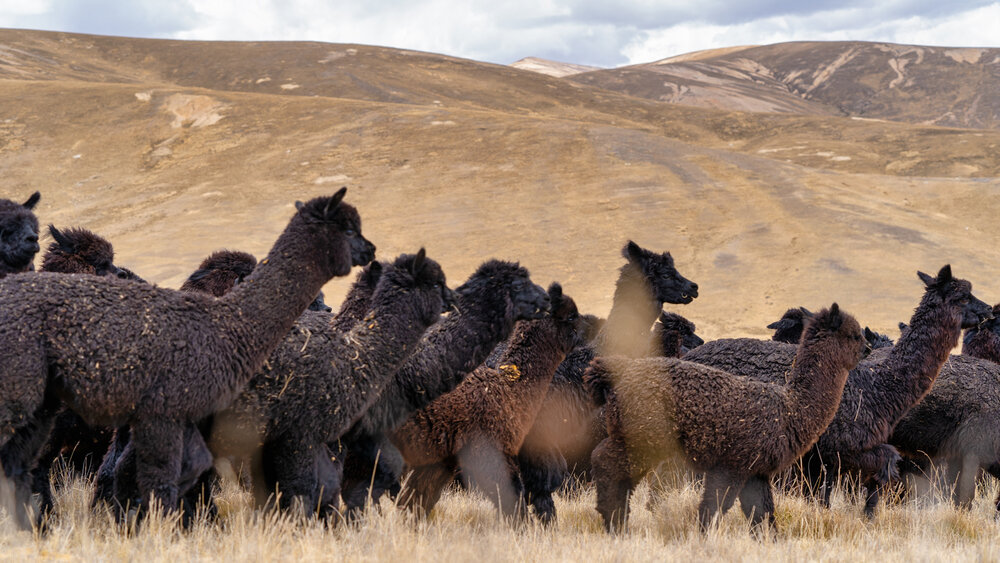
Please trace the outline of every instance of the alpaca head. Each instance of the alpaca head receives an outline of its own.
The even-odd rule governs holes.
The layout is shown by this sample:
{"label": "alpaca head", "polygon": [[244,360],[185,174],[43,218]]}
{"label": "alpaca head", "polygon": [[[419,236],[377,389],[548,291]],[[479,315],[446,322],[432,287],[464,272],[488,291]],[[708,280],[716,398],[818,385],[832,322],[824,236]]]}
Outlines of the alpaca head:
{"label": "alpaca head", "polygon": [[658,254],[639,247],[635,242],[629,241],[623,249],[623,255],[628,261],[626,268],[631,267],[637,269],[651,286],[654,298],[662,303],[685,304],[689,303],[698,296],[698,285],[682,276],[675,267],[673,259],[669,252]]}
{"label": "alpaca head", "polygon": [[309,305],[308,310],[320,312],[332,312],[332,308],[326,305],[323,292],[321,291],[316,297],[313,302]]}
{"label": "alpaca head", "polygon": [[360,216],[354,207],[342,201],[346,191],[346,186],[332,196],[315,198],[305,203],[296,202],[297,214],[292,223],[299,222],[305,225],[309,232],[319,237],[317,248],[326,252],[324,268],[325,272],[329,277],[343,276],[349,273],[351,267],[368,264],[374,258],[376,247],[362,236]]}
{"label": "alpaca head", "polygon": [[30,269],[35,255],[40,249],[38,242],[39,227],[37,218],[32,211],[40,198],[39,192],[35,192],[22,205],[7,199],[0,199],[0,277],[5,272],[20,272]]}
{"label": "alpaca head", "polygon": [[704,344],[704,340],[696,334],[696,325],[682,316],[675,313],[665,311],[660,314],[659,320],[662,330],[661,335],[665,338],[680,338],[680,345],[679,349],[681,354],[685,354],[692,349]]}
{"label": "alpaca head", "polygon": [[870,350],[873,350],[890,347],[894,345],[893,341],[886,335],[873,331],[868,327],[864,327],[864,337]]}
{"label": "alpaca head", "polygon": [[[993,318],[987,320],[976,326],[967,329],[963,338],[963,342],[967,344],[975,338],[980,333],[984,331],[988,331],[992,334],[994,338],[1000,338],[1000,303],[993,306],[992,311]],[[905,325],[901,322],[900,325]]]}
{"label": "alpaca head", "polygon": [[549,287],[547,292],[551,308],[550,314],[556,328],[558,340],[562,348],[563,353],[567,353],[575,347],[581,344],[584,326],[575,303],[572,298],[564,294],[559,283],[553,282]]}
{"label": "alpaca head", "polygon": [[869,351],[867,343],[864,338],[862,330],[859,324],[853,316],[840,310],[839,305],[835,303],[828,309],[823,309],[814,315],[807,323],[802,336],[800,348],[807,346],[820,346],[826,344],[833,344],[825,349],[827,358],[845,369],[852,369]]}
{"label": "alpaca head", "polygon": [[49,246],[43,258],[42,271],[76,274],[87,274],[101,276],[118,276],[120,269],[114,265],[114,254],[112,244],[102,237],[86,229],[80,228],[71,228],[61,231],[52,225],[47,228],[54,240]]}
{"label": "alpaca head", "polygon": [[545,290],[531,281],[528,270],[516,263],[493,259],[485,262],[471,275],[467,281],[455,290],[459,301],[458,306],[459,310],[463,310],[463,304],[470,305],[473,301],[501,299],[509,322],[542,318],[550,309],[549,297]]}
{"label": "alpaca head", "polygon": [[221,250],[213,253],[202,261],[197,270],[191,274],[181,287],[182,291],[200,292],[219,297],[224,295],[250,275],[258,263],[253,255],[245,252],[229,250]]}
{"label": "alpaca head", "polygon": [[923,304],[942,306],[948,308],[960,321],[961,328],[970,328],[978,325],[986,320],[993,318],[993,311],[991,307],[974,296],[971,292],[971,283],[966,280],[953,277],[950,265],[945,265],[934,278],[918,270],[918,277],[923,281],[926,289]]}
{"label": "alpaca head", "polygon": [[436,322],[442,312],[454,304],[454,296],[446,284],[445,274],[439,264],[426,256],[425,250],[421,248],[415,255],[406,254],[400,255],[382,274],[372,301],[378,301],[384,292],[402,288],[413,296],[420,296],[415,302],[422,321],[428,326]]}
{"label": "alpaca head", "polygon": [[767,325],[767,328],[775,331],[772,340],[785,343],[798,344],[804,327],[807,321],[813,317],[813,313],[803,307],[788,309],[779,320]]}
{"label": "alpaca head", "polygon": [[117,277],[124,280],[140,282],[141,283],[149,283],[129,269],[124,267],[119,267]]}

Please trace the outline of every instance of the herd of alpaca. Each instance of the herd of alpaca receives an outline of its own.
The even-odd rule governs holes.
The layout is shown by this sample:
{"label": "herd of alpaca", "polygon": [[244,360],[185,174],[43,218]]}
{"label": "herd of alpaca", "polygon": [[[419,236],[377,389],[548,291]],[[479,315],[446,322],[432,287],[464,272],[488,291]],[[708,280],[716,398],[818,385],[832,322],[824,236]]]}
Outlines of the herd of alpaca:
{"label": "herd of alpaca", "polygon": [[[652,252],[628,241],[608,318],[582,314],[557,282],[545,290],[517,263],[488,259],[460,286],[449,290],[443,269],[423,251],[376,261],[375,246],[361,235],[361,217],[339,192],[296,205],[296,212],[265,259],[229,249],[208,256],[178,290],[155,287],[115,262],[111,243],[86,229],[48,227],[51,243],[34,271],[39,245],[38,192],[22,203],[0,198],[0,467],[16,493],[5,510],[21,528],[44,530],[57,513],[49,480],[57,461],[96,480],[93,501],[123,518],[132,508],[180,510],[186,526],[199,514],[216,515],[212,496],[225,459],[241,475],[257,506],[356,522],[386,494],[419,516],[427,516],[452,482],[484,493],[503,516],[521,521],[531,513],[546,525],[556,520],[554,493],[592,481],[606,530],[622,531],[627,524],[631,490],[663,461],[688,467],[705,481],[697,518],[703,530],[737,501],[756,531],[775,526],[772,479],[793,465],[805,492],[829,506],[831,491],[841,476],[856,475],[865,488],[865,515],[873,515],[882,491],[909,475],[923,477],[940,465],[959,505],[971,503],[980,470],[1000,478],[1000,305],[990,309],[946,265],[935,277],[918,272],[924,294],[897,342],[861,326],[836,304],[815,313],[799,306],[771,325],[773,339],[701,340],[694,324],[663,305],[691,303],[699,286],[679,273],[670,254]],[[356,266],[362,267],[337,313],[324,303],[321,287]],[[965,330],[962,355],[950,355]]]}

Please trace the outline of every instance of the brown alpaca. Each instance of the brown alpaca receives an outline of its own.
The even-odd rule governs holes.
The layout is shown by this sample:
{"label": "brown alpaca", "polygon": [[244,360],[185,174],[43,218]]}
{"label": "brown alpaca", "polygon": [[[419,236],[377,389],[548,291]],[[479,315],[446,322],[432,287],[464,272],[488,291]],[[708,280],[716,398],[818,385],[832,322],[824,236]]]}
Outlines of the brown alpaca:
{"label": "brown alpaca", "polygon": [[705,489],[698,511],[703,530],[709,526],[717,511],[728,511],[738,494],[742,509],[756,527],[766,519],[773,527],[774,521],[770,476],[792,464],[815,443],[837,411],[848,372],[858,363],[866,346],[858,322],[835,305],[819,313],[808,325],[786,385],[771,384],[736,376],[716,369],[672,358],[631,359],[619,356],[595,358],[585,378],[597,402],[605,401],[606,422],[609,436],[593,451],[592,462],[598,497],[597,507],[610,531],[623,528],[630,491],[659,461],[682,458],[693,468],[705,472]]}
{"label": "brown alpaca", "polygon": [[552,284],[548,290],[552,314],[541,319],[519,321],[509,341],[510,345],[495,369],[480,366],[454,389],[415,414],[390,437],[414,471],[402,498],[403,505],[419,508],[425,516],[433,509],[443,489],[460,471],[467,484],[484,492],[508,516],[521,516],[523,511],[516,456],[541,406],[556,368],[579,338],[579,316],[573,299],[563,295],[560,285]]}
{"label": "brown alpaca", "polygon": [[222,297],[252,273],[257,264],[257,259],[251,254],[242,251],[222,250],[213,253],[202,261],[197,270],[188,277],[181,287],[181,291],[206,293],[218,297]]}

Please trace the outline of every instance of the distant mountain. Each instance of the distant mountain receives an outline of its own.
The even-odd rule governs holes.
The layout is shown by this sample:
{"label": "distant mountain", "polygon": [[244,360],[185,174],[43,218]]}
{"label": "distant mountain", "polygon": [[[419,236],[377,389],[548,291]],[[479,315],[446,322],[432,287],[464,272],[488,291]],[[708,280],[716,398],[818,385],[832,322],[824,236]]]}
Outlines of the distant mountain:
{"label": "distant mountain", "polygon": [[1000,129],[1000,49],[928,47],[866,42],[793,42],[764,46],[749,46],[692,53],[651,63],[597,71],[571,76],[574,81],[653,100],[732,110],[835,115],[893,120],[903,122],[974,128]]}
{"label": "distant mountain", "polygon": [[533,57],[527,57],[512,63],[510,66],[523,70],[531,71],[555,77],[564,77],[576,74],[598,70],[599,67],[560,62]]}

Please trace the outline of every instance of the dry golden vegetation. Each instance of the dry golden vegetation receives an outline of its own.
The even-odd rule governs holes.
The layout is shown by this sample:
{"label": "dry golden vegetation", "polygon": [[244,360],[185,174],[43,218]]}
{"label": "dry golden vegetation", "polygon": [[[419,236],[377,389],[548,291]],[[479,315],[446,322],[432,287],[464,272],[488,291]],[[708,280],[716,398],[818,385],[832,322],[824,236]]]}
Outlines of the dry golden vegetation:
{"label": "dry golden vegetation", "polygon": [[981,482],[976,502],[969,510],[955,509],[938,488],[916,500],[889,503],[872,522],[861,516],[861,499],[838,490],[829,511],[796,495],[780,494],[776,497],[779,532],[762,541],[752,534],[740,510],[735,506],[709,534],[699,533],[695,514],[701,488],[698,482],[681,477],[662,487],[640,484],[632,501],[633,511],[626,535],[607,535],[595,510],[593,489],[557,497],[558,524],[548,529],[533,521],[519,528],[500,522],[492,505],[484,498],[459,490],[448,491],[428,520],[420,522],[386,501],[360,525],[329,528],[319,522],[252,510],[249,494],[226,482],[219,495],[220,518],[216,524],[200,519],[190,531],[182,531],[176,518],[154,516],[135,531],[117,526],[107,512],[88,509],[92,483],[71,477],[57,495],[58,518],[47,536],[39,538],[25,532],[14,532],[7,516],[0,516],[0,560],[22,560],[28,558],[89,561],[106,560],[176,561],[180,560],[287,561],[339,560],[362,561],[631,561],[677,560],[858,561],[995,560],[1000,557],[1000,530],[993,501],[997,493],[996,481]]}

